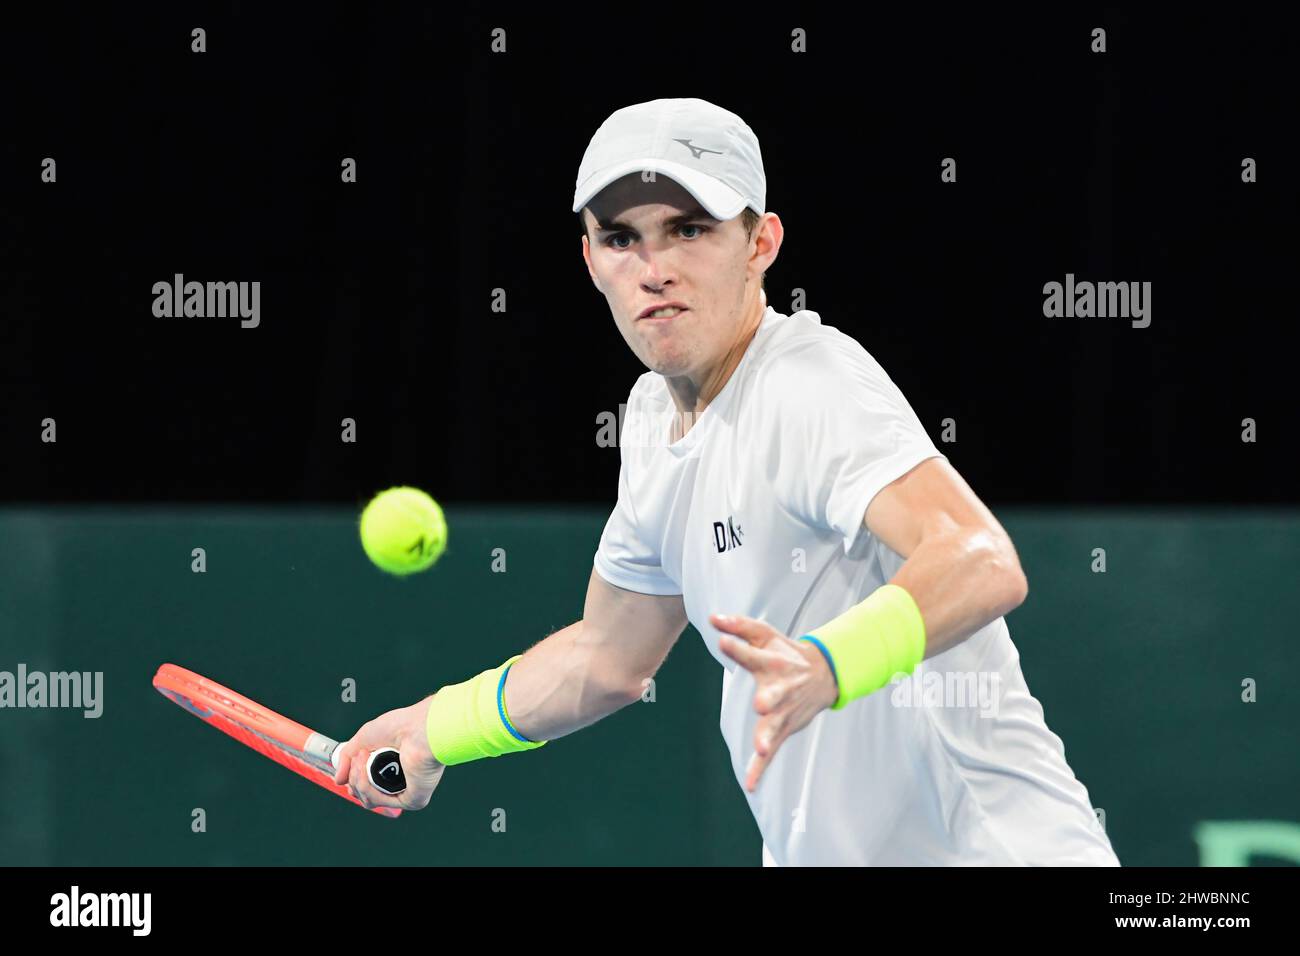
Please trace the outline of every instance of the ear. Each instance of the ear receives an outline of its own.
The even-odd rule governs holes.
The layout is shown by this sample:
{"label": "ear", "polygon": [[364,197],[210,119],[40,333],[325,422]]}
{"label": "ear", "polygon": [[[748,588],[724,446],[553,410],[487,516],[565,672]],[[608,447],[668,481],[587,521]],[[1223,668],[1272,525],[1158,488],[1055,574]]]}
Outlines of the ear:
{"label": "ear", "polygon": [[588,272],[594,286],[603,294],[604,292],[592,266],[590,254],[590,249],[588,237],[585,234],[581,239],[583,259],[587,267]]}

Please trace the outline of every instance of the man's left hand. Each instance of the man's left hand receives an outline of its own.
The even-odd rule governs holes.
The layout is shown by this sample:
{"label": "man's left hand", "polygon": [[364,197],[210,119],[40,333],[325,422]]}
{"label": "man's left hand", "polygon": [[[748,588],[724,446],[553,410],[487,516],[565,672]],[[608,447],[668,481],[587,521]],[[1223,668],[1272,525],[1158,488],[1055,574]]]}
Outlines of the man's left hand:
{"label": "man's left hand", "polygon": [[779,747],[788,737],[802,729],[822,710],[830,707],[838,700],[839,691],[827,661],[818,648],[810,642],[792,640],[765,623],[749,617],[715,614],[710,617],[711,624],[723,633],[719,640],[720,649],[755,676],[756,684],[754,707],[760,717],[755,730],[755,752],[748,765],[745,789],[752,792]]}

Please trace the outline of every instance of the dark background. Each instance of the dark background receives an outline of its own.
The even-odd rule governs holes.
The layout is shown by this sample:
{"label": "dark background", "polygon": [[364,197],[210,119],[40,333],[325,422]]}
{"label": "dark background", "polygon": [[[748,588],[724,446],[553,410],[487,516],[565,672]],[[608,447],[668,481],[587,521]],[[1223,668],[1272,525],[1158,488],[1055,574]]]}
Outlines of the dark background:
{"label": "dark background", "polygon": [[[943,449],[989,503],[1295,503],[1296,487],[1275,477],[1291,459],[1296,417],[1290,344],[1295,313],[1297,39],[1291,23],[1236,9],[1139,15],[1103,6],[1066,13],[951,13],[925,8],[909,20],[801,7],[742,16],[668,5],[478,12],[401,5],[294,8],[277,14],[247,3],[177,9],[57,7],[6,15],[0,57],[6,108],[0,145],[0,500],[15,502],[357,502],[390,483],[420,484],[444,502],[612,503],[619,457],[595,442],[597,414],[616,410],[641,369],[586,274],[570,202],[578,163],[593,131],[614,108],[663,96],[700,96],[738,112],[759,134],[768,177],[768,205],[786,224],[785,246],[768,276],[769,301],[785,313],[797,288],[825,323],[849,332],[883,363],[937,440],[943,417],[956,418],[958,442]],[[178,271],[197,281],[262,281],[262,326],[243,330],[236,319],[154,319],[151,286]],[[1153,323],[1042,317],[1042,286],[1070,272],[1083,281],[1152,281]],[[341,158],[357,158],[359,183],[339,183]],[[1089,53],[1092,27],[1107,28],[1108,53]],[[809,54],[790,53],[791,29],[807,29]],[[58,184],[38,181],[43,157],[58,160]],[[944,156],[958,159],[958,183],[939,182]],[[190,53],[192,27],[207,29],[208,53]],[[339,441],[341,418],[357,419],[358,443]],[[40,420],[57,419],[58,443],[40,442]],[[1257,159],[1259,183],[1240,182],[1244,156]],[[1258,420],[1259,442],[1241,443],[1242,418]],[[492,28],[505,29],[508,53],[490,53]],[[509,312],[490,311],[493,289],[506,290]]]}

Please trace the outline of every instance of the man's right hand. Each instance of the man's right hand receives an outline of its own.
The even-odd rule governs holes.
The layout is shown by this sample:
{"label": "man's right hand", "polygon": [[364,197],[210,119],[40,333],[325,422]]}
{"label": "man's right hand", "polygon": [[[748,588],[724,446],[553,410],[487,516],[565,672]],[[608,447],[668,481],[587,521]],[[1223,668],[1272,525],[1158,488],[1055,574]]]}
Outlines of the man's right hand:
{"label": "man's right hand", "polygon": [[[333,780],[337,784],[346,784],[351,794],[357,798],[365,808],[390,807],[406,810],[418,810],[426,807],[446,768],[431,753],[427,738],[426,721],[432,695],[414,705],[385,713],[363,725],[349,740],[340,745],[338,769]],[[367,778],[366,763],[372,751],[391,747],[399,751],[407,788],[399,795],[388,795],[375,788]]]}

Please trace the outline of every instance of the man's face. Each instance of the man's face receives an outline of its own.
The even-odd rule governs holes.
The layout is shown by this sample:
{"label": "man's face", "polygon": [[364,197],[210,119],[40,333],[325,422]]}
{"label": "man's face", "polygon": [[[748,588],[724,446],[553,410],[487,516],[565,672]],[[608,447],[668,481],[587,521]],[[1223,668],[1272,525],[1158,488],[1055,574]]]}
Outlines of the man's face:
{"label": "man's face", "polygon": [[[661,175],[652,182],[642,182],[638,172],[614,182],[591,201],[584,213],[588,233],[583,238],[583,254],[595,285],[607,298],[615,322],[632,351],[648,368],[669,377],[690,375],[707,369],[734,345],[742,324],[749,244],[740,216],[723,222],[712,218],[681,185]],[[686,309],[666,318],[642,317],[646,309],[664,302],[680,303]]]}

